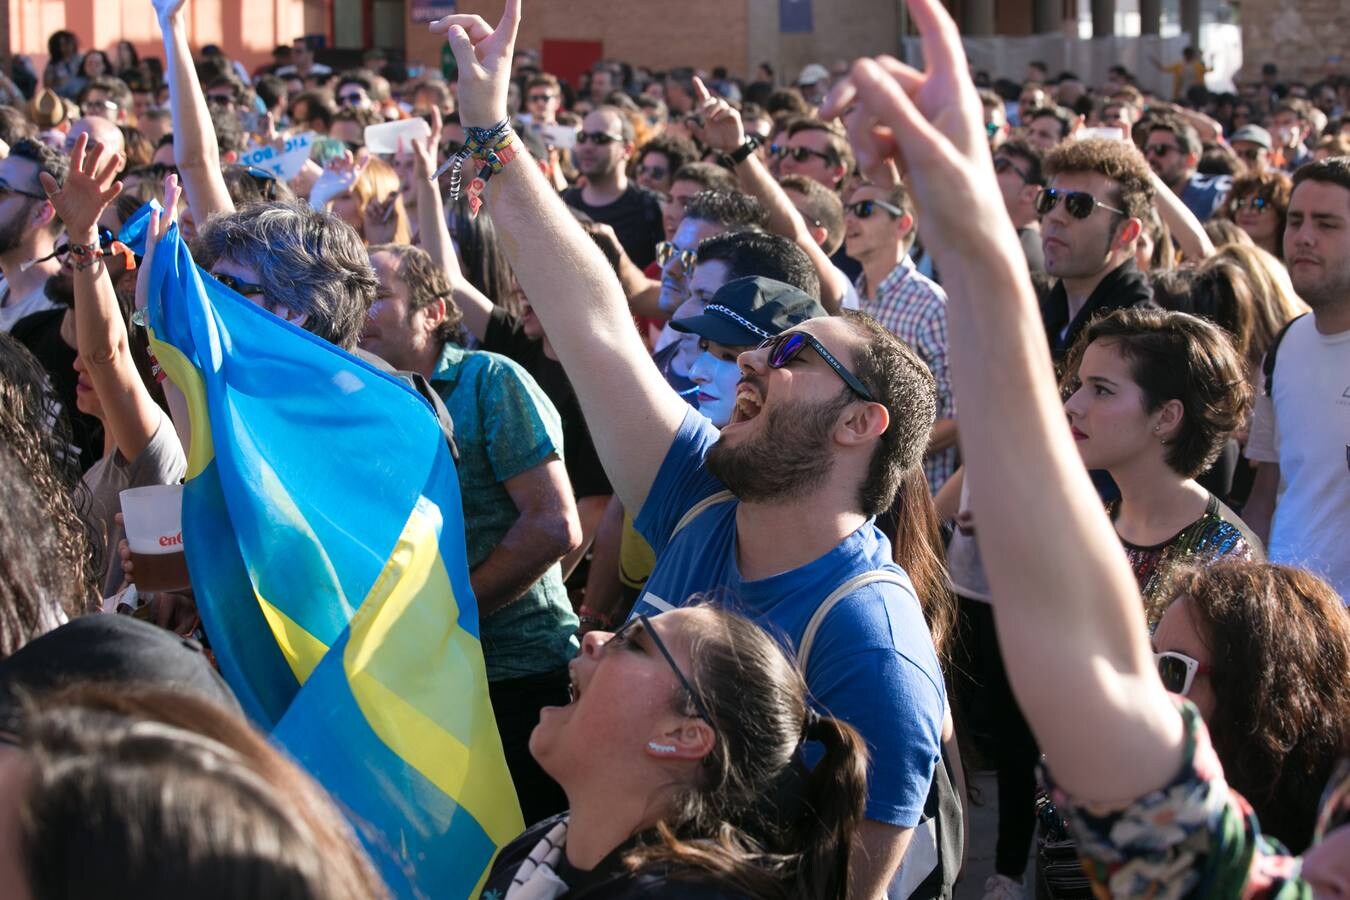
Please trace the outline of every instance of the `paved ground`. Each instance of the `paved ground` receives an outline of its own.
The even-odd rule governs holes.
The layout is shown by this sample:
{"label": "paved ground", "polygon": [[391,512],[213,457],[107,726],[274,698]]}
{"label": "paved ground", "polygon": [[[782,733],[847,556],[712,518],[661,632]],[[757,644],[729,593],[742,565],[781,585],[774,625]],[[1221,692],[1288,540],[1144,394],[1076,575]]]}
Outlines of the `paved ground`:
{"label": "paved ground", "polygon": [[[968,773],[972,784],[978,791],[982,805],[971,805],[971,834],[964,876],[956,886],[955,900],[982,900],[984,880],[994,873],[995,849],[997,826],[997,794],[994,774],[990,772]],[[1027,879],[1029,896],[1035,896],[1030,888],[1031,880],[1030,875]],[[1034,868],[1028,865],[1028,874]]]}

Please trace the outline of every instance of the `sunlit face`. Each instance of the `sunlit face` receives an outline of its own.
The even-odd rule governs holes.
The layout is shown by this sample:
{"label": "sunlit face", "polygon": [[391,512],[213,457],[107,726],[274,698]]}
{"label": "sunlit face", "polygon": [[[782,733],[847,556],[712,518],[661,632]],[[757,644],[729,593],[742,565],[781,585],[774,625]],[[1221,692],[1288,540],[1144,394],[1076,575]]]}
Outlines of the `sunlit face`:
{"label": "sunlit face", "polygon": [[1078,375],[1080,385],[1065,403],[1065,409],[1079,452],[1087,468],[1110,471],[1137,461],[1147,455],[1160,455],[1163,451],[1159,433],[1153,430],[1160,416],[1147,411],[1143,392],[1134,379],[1130,364],[1111,342],[1098,340],[1088,346],[1083,355]]}
{"label": "sunlit face", "polygon": [[1235,153],[1246,163],[1249,173],[1260,174],[1270,171],[1271,167],[1270,151],[1256,142],[1238,140],[1232,142],[1232,147]]}
{"label": "sunlit face", "polygon": [[[1100,273],[1110,264],[1115,241],[1122,226],[1119,215],[1101,206],[1095,206],[1087,219],[1078,219],[1068,213],[1066,202],[1061,199],[1049,213],[1041,217],[1042,245],[1047,273],[1062,278],[1084,278]],[[1066,172],[1052,177],[1049,187],[1065,191],[1079,191],[1089,193],[1099,202],[1119,209],[1118,188],[1115,182],[1098,173]]]}
{"label": "sunlit face", "polygon": [[817,129],[805,129],[786,139],[786,147],[805,158],[799,160],[791,152],[779,161],[779,172],[783,176],[797,174],[806,176],[835,191],[845,174],[843,165],[834,161],[827,132]]}
{"label": "sunlit face", "polygon": [[663,153],[652,151],[643,154],[639,160],[635,179],[639,186],[653,191],[659,194],[665,194],[670,190],[673,173],[669,157]]}
{"label": "sunlit face", "polygon": [[1278,145],[1290,151],[1296,151],[1299,145],[1307,135],[1307,125],[1301,121],[1296,113],[1287,110],[1278,112],[1272,118],[1272,136]]}
{"label": "sunlit face", "polygon": [[1044,152],[1048,152],[1064,140],[1063,130],[1060,121],[1052,116],[1038,116],[1031,121],[1025,130],[1026,140]]}
{"label": "sunlit face", "polygon": [[1230,197],[1229,201],[1235,223],[1252,238],[1257,245],[1264,248],[1269,248],[1277,245],[1279,238],[1279,217],[1272,202],[1254,191],[1240,197]]}
{"label": "sunlit face", "polygon": [[1191,161],[1175,134],[1170,131],[1154,130],[1147,137],[1144,148],[1144,152],[1149,165],[1166,184],[1174,185],[1186,176],[1191,166]]}
{"label": "sunlit face", "polygon": [[739,353],[752,348],[746,347],[731,347],[702,338],[698,344],[700,353],[690,368],[689,377],[698,387],[698,410],[715,425],[720,428],[730,421],[736,398],[736,392],[741,373],[736,361]]}
{"label": "sunlit face", "polygon": [[[697,219],[684,219],[676,230],[671,242],[676,250],[662,268],[660,293],[658,303],[663,310],[675,310],[689,298],[690,284],[690,273],[680,259],[685,251],[695,251],[703,240],[724,232],[725,228],[719,224]],[[695,275],[702,267],[695,265],[694,270]]]}
{"label": "sunlit face", "polygon": [[1202,717],[1208,722],[1214,713],[1216,702],[1210,675],[1207,670],[1214,664],[1213,655],[1207,645],[1207,634],[1197,615],[1192,598],[1183,596],[1175,600],[1168,608],[1159,622],[1152,639],[1155,653],[1176,652],[1195,660],[1200,666],[1193,678],[1191,686],[1186,696],[1198,709]]}
{"label": "sunlit face", "polygon": [[72,366],[77,374],[75,393],[76,406],[79,411],[103,420],[103,409],[85,364],[78,354],[78,347],[74,309],[67,309],[62,318],[60,329],[60,336],[67,345],[77,353]]}
{"label": "sunlit face", "polygon": [[[607,632],[590,632],[582,638],[580,654],[569,664],[572,700],[565,706],[543,708],[530,740],[530,752],[544,769],[566,790],[584,787],[617,771],[626,773],[649,758],[648,742],[670,743],[670,729],[686,726],[690,718],[674,704],[680,684],[676,674],[639,622],[633,624],[621,639]],[[686,677],[692,672],[689,639],[707,624],[708,611],[694,608],[665,612],[648,620]]]}
{"label": "sunlit face", "polygon": [[673,236],[684,217],[684,210],[690,199],[705,189],[697,182],[686,180],[677,180],[671,184],[668,194],[668,200],[663,200],[661,204],[663,219],[663,226],[667,240],[673,240]]}
{"label": "sunlit face", "polygon": [[607,136],[607,142],[596,142],[588,139],[584,142],[579,141],[575,150],[577,167],[583,174],[593,177],[603,177],[612,174],[629,158],[631,147],[624,139],[624,130],[617,114],[606,110],[599,110],[589,114],[584,118],[582,131],[587,134],[601,134]]}
{"label": "sunlit face", "polygon": [[869,260],[879,255],[893,258],[904,238],[901,232],[901,218],[878,206],[872,206],[869,216],[861,217],[857,204],[867,200],[888,202],[889,192],[872,185],[863,185],[849,194],[845,210],[845,247],[848,255],[860,261]]}
{"label": "sunlit face", "polygon": [[1291,198],[1284,235],[1284,255],[1295,291],[1314,309],[1343,301],[1350,293],[1350,190],[1333,183],[1307,180],[1299,184]]}

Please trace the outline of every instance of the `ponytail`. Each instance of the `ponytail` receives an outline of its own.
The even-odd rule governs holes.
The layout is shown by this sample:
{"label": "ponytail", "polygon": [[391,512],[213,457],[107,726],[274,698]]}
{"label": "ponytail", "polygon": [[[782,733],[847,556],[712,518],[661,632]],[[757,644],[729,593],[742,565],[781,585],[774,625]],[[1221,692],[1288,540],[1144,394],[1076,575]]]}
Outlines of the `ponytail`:
{"label": "ponytail", "polygon": [[793,897],[843,898],[847,895],[850,854],[865,809],[867,778],[867,754],[865,742],[853,727],[837,719],[817,717],[813,711],[808,717],[805,739],[823,744],[826,753],[805,778],[802,809],[790,830],[790,847],[801,848]]}
{"label": "ponytail", "polygon": [[955,599],[948,587],[944,545],[941,528],[925,474],[920,465],[907,471],[902,477],[891,512],[895,527],[892,535],[893,559],[909,576],[921,605],[939,660],[944,660],[946,647],[956,620]]}

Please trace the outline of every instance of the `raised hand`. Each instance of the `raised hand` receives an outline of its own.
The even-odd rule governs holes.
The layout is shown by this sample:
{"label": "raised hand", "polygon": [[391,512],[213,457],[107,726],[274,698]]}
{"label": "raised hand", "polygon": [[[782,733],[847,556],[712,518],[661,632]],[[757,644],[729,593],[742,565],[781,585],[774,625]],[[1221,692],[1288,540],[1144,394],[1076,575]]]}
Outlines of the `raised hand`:
{"label": "raised hand", "polygon": [[693,82],[696,118],[695,133],[707,146],[725,153],[730,153],[740,147],[746,140],[741,115],[724,100],[713,96],[699,77],[694,77]]}
{"label": "raised hand", "polygon": [[96,238],[98,220],[109,204],[121,193],[122,184],[114,180],[123,162],[122,154],[106,153],[103,145],[97,142],[90,145],[87,132],[78,136],[72,151],[68,176],[63,186],[59,186],[53,177],[46,173],[39,173],[39,178],[56,212],[64,224],[71,239],[77,243],[88,243]]}
{"label": "raised hand", "polygon": [[431,133],[424,141],[412,140],[408,142],[409,152],[413,155],[415,177],[421,180],[430,180],[437,167],[440,143],[443,127],[441,115],[438,108],[431,107]]}
{"label": "raised hand", "polygon": [[512,69],[512,58],[521,14],[521,0],[507,0],[502,17],[494,29],[481,16],[459,14],[446,17],[430,24],[432,32],[445,33],[458,65],[458,102],[461,123],[470,127],[490,127],[507,118],[507,98]]}
{"label": "raised hand", "polygon": [[369,156],[357,161],[350,152],[345,152],[343,156],[329,161],[311,189],[309,196],[309,204],[315,209],[323,210],[337,197],[351,190],[369,163]]}
{"label": "raised hand", "polygon": [[164,21],[178,15],[186,4],[186,0],[152,0],[153,6],[159,19]]}
{"label": "raised hand", "polygon": [[148,293],[155,252],[159,241],[177,221],[179,201],[181,194],[181,188],[176,174],[171,174],[166,177],[164,184],[165,192],[164,211],[152,210],[150,216],[150,223],[146,233],[145,251],[138,272],[135,294],[135,305],[138,310],[144,310],[148,304]]}
{"label": "raised hand", "polygon": [[373,198],[367,203],[363,213],[363,221],[362,225],[363,235],[368,246],[393,242],[397,234],[399,218],[396,214],[397,206],[402,203],[399,191],[394,191],[382,200]]}

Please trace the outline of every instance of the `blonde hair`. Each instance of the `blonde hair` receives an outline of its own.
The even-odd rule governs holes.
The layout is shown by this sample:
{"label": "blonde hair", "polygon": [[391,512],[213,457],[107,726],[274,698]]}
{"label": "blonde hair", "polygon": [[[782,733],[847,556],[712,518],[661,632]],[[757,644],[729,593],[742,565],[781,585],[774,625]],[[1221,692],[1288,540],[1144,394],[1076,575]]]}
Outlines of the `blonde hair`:
{"label": "blonde hair", "polygon": [[1296,295],[1286,268],[1274,255],[1254,245],[1234,242],[1222,245],[1206,262],[1205,266],[1212,266],[1225,259],[1243,269],[1251,292],[1252,324],[1247,353],[1249,360],[1259,361],[1269,348],[1276,334],[1292,319],[1309,311],[1309,307]]}
{"label": "blonde hair", "polygon": [[412,243],[410,223],[400,195],[400,183],[397,173],[390,165],[377,157],[372,157],[352,188],[352,195],[358,200],[358,218],[363,221],[367,207],[373,201],[382,201],[394,194],[394,206],[391,214],[396,218],[397,223],[392,243],[407,244]]}

